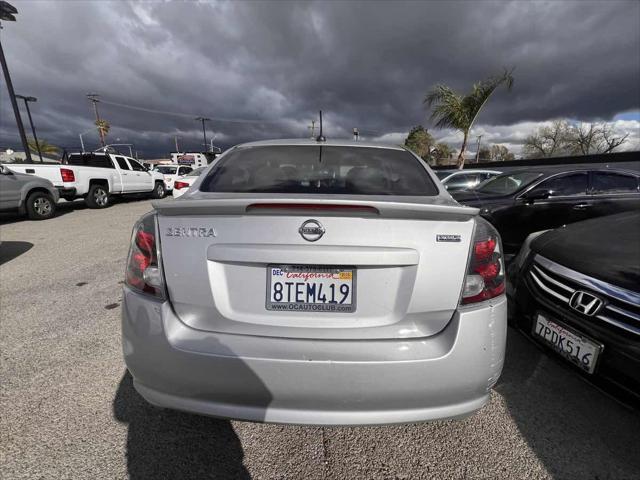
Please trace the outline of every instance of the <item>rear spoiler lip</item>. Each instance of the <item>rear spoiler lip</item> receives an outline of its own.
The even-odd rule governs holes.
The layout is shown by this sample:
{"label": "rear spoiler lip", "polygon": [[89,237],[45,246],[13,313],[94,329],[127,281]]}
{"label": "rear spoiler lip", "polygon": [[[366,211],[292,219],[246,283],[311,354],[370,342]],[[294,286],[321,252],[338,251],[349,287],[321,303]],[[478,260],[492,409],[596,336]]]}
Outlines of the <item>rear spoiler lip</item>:
{"label": "rear spoiler lip", "polygon": [[[244,196],[236,198],[226,197],[222,198],[165,200],[152,202],[153,207],[162,216],[227,215],[281,215],[285,214],[300,216],[316,215],[321,216],[360,216],[386,218],[409,218],[420,219],[439,218],[462,221],[467,220],[478,215],[480,209],[460,205],[450,200],[439,197],[434,197],[435,202],[426,203],[411,201],[389,201],[374,199],[355,198],[351,199],[337,198],[275,198],[271,196]],[[288,204],[295,205],[308,204],[312,205],[324,202],[335,205],[370,207],[376,209],[380,213],[363,212],[356,209],[352,211],[339,209],[334,212],[328,211],[314,211],[288,210],[284,208],[280,211],[269,209],[262,211],[246,211],[248,206],[262,203],[284,205]]]}

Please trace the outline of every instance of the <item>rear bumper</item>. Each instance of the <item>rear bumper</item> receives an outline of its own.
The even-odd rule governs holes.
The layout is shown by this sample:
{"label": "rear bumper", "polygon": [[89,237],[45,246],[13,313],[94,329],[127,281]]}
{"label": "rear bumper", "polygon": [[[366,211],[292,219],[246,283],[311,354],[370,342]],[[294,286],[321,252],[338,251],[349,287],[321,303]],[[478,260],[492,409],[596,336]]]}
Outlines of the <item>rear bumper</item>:
{"label": "rear bumper", "polygon": [[193,329],[182,323],[174,314],[169,303],[156,301],[125,288],[122,315],[124,357],[139,393],[151,403],[163,407],[220,417],[267,422],[324,425],[352,425],[401,423],[436,420],[466,416],[481,408],[488,400],[489,392],[501,373],[504,357],[506,334],[506,299],[502,297],[477,307],[458,311],[447,327],[437,335],[421,339],[348,341],[289,339],[211,333]]}
{"label": "rear bumper", "polygon": [[77,191],[75,187],[67,187],[57,186],[56,189],[59,195],[59,197],[64,198],[74,198],[78,196]]}

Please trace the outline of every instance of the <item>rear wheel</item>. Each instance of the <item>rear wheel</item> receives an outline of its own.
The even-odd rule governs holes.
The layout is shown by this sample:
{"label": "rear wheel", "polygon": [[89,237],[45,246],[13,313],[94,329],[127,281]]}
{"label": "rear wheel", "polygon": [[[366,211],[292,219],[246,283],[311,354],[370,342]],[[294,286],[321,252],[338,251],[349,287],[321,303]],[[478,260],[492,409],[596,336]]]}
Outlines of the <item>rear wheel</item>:
{"label": "rear wheel", "polygon": [[166,190],[164,185],[163,182],[156,182],[154,189],[152,193],[152,197],[156,199],[160,199],[164,198],[166,194]]}
{"label": "rear wheel", "polygon": [[108,188],[101,184],[92,184],[90,188],[86,198],[86,202],[89,208],[93,208],[97,209],[109,207],[110,202]]}
{"label": "rear wheel", "polygon": [[52,196],[50,194],[43,192],[34,192],[27,197],[26,204],[26,209],[29,218],[33,220],[44,220],[53,217],[55,213],[55,203]]}

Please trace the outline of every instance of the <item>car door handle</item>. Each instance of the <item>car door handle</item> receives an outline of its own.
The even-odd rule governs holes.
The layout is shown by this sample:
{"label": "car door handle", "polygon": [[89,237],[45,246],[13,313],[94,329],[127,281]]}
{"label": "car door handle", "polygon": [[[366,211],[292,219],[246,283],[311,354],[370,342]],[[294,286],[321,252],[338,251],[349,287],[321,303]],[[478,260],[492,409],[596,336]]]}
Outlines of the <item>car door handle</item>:
{"label": "car door handle", "polygon": [[573,206],[572,208],[576,210],[583,210],[590,207],[590,204],[585,203],[581,203]]}
{"label": "car door handle", "polygon": [[129,174],[123,173],[122,174],[123,176],[127,176]]}

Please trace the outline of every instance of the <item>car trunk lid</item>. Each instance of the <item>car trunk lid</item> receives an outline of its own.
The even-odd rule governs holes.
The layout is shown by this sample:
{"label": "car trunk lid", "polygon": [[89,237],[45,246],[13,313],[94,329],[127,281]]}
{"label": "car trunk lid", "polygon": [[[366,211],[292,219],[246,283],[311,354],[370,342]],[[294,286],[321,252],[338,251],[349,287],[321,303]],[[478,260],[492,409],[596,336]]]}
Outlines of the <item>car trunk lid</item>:
{"label": "car trunk lid", "polygon": [[[286,197],[266,194],[201,194],[198,199],[158,202],[154,204],[158,214],[163,263],[169,297],[176,314],[189,326],[203,330],[237,334],[317,339],[415,338],[433,335],[444,328],[457,308],[465,275],[470,242],[473,234],[475,209],[463,207],[440,197],[412,199],[332,198],[316,195]],[[282,266],[312,266],[316,268],[345,268],[353,272],[354,311],[276,311],[268,309],[269,268]],[[325,230],[320,238],[308,242],[300,233],[301,225],[313,219]]]}

